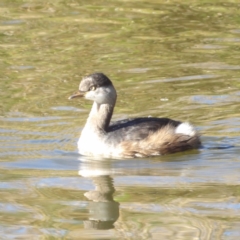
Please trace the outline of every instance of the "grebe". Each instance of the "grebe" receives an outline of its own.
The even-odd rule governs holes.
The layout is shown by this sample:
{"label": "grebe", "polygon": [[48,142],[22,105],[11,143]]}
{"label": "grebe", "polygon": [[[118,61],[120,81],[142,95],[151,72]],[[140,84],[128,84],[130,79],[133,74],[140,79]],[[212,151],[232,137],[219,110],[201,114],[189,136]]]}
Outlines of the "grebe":
{"label": "grebe", "polygon": [[108,77],[102,73],[95,73],[83,78],[79,86],[79,91],[75,94],[69,97],[69,99],[84,96],[85,98],[93,101],[93,103],[89,116],[78,141],[78,148],[80,154],[88,156],[119,157],[143,157],[161,155],[183,151],[200,147],[201,143],[199,136],[193,126],[186,122],[181,122],[166,118],[157,118],[151,117],[120,120],[110,124],[110,123],[117,97],[116,91],[112,83]]}

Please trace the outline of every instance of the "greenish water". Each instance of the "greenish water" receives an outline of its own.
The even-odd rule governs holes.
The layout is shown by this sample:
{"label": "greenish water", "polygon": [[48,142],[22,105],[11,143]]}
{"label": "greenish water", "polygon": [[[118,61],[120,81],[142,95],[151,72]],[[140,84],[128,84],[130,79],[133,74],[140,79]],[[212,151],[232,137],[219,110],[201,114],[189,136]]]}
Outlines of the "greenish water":
{"label": "greenish water", "polygon": [[[84,1],[77,0],[65,1],[55,0],[29,1],[17,0],[13,1],[3,0],[0,4],[0,89],[1,93],[0,116],[0,239],[167,239],[172,240],[215,239],[234,240],[240,238],[240,100],[240,10],[238,1],[153,1],[128,0],[124,1]],[[76,143],[91,106],[90,101],[67,101],[68,96],[75,92],[83,75],[99,71],[109,75],[118,91],[118,100],[113,119],[137,116],[147,116],[168,117],[193,123],[201,132],[204,148],[200,150],[148,159],[114,160],[93,162],[78,155]]]}

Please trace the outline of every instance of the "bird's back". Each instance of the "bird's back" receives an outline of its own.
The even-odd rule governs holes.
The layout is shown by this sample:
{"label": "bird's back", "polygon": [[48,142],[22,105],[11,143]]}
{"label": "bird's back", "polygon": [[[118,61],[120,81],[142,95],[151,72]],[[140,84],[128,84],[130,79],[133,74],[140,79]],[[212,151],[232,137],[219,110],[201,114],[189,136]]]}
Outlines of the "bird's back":
{"label": "bird's back", "polygon": [[159,155],[184,151],[189,149],[198,148],[201,144],[199,137],[196,131],[193,126],[188,123],[184,123],[166,118],[138,118],[136,119],[128,119],[120,121],[115,122],[112,124],[110,126],[107,133],[107,141],[112,143],[112,144],[121,146],[122,152],[124,157],[139,157]]}

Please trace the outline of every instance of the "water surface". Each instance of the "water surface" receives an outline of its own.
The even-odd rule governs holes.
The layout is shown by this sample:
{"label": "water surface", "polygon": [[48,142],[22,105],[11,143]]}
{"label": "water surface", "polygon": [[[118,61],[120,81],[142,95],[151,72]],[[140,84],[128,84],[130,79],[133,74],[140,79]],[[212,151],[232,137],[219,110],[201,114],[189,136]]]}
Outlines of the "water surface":
{"label": "water surface", "polygon": [[[235,0],[224,3],[217,1],[142,1],[138,0],[114,1],[47,1],[6,1],[0,2],[0,74],[1,78],[0,129],[0,239],[168,239],[176,240],[209,239],[234,240],[240,238],[240,143],[240,76],[239,53],[240,31],[239,5]],[[98,71],[103,72],[111,78],[118,91],[118,98],[114,119],[142,116],[168,117],[193,123],[201,133],[204,147],[200,150],[153,158],[122,160],[115,159],[96,161],[78,155],[76,143],[91,106],[87,100],[67,101],[68,96],[75,92],[83,75]]]}

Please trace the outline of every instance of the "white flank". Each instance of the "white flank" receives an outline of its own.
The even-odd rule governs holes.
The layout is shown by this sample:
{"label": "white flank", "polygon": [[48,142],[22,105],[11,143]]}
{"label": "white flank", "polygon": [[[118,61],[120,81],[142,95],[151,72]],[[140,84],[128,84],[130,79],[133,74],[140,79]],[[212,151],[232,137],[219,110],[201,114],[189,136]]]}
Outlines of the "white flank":
{"label": "white flank", "polygon": [[192,137],[193,136],[196,134],[196,131],[192,125],[186,122],[185,122],[183,123],[182,123],[176,128],[175,133],[178,134],[182,134],[187,135]]}
{"label": "white flank", "polygon": [[104,176],[112,174],[113,173],[109,170],[105,169],[83,169],[79,170],[78,174],[84,177],[93,177]]}

